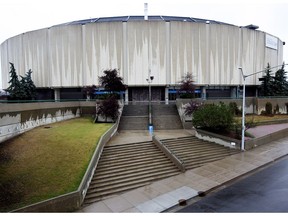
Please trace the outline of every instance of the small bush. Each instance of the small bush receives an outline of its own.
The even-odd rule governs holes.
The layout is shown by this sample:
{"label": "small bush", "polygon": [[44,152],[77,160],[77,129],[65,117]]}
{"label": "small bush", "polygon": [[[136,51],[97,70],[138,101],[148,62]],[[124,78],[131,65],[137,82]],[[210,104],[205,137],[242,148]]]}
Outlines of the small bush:
{"label": "small bush", "polygon": [[265,109],[266,115],[272,115],[273,114],[272,111],[273,110],[272,105],[270,102],[267,102],[265,106]]}
{"label": "small bush", "polygon": [[185,108],[184,114],[188,116],[192,116],[194,112],[200,108],[202,108],[200,107],[204,104],[198,102],[192,101],[191,100],[188,104],[187,103],[185,107],[184,110]]}
{"label": "small bush", "polygon": [[195,127],[217,132],[218,131],[227,131],[232,126],[233,122],[233,115],[230,110],[229,106],[228,106],[223,103],[218,104],[220,105],[210,104],[206,104],[199,109],[194,112],[192,122],[194,126]]}
{"label": "small bush", "polygon": [[237,115],[235,116],[241,115],[241,111],[238,107],[237,103],[235,102],[230,102],[229,105],[229,107],[233,115]]}
{"label": "small bush", "polygon": [[109,117],[115,122],[117,119],[119,115],[119,105],[118,101],[114,95],[111,96],[105,100],[104,99],[97,109],[97,115],[99,115],[105,118],[107,122],[107,118],[109,118]]}
{"label": "small bush", "polygon": [[277,114],[279,114],[279,105],[277,104],[275,109],[274,110],[274,115]]}

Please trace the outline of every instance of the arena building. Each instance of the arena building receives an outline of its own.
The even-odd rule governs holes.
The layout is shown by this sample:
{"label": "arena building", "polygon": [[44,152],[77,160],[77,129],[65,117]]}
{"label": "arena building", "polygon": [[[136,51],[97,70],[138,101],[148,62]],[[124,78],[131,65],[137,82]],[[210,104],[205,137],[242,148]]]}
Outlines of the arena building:
{"label": "arena building", "polygon": [[[10,62],[14,63],[17,73],[23,75],[31,68],[33,72],[32,78],[38,89],[39,99],[84,99],[83,86],[98,85],[98,77],[103,75],[104,70],[116,68],[128,87],[124,96],[126,101],[148,101],[148,86],[151,85],[153,101],[175,100],[180,79],[188,73],[192,73],[197,87],[195,91],[198,97],[207,98],[217,97],[236,98],[240,96],[240,90],[243,80],[238,67],[241,66],[246,75],[266,68],[268,63],[272,66],[283,64],[283,43],[279,38],[258,30],[256,25],[241,26],[241,27],[217,21],[187,17],[161,16],[122,16],[120,17],[108,17],[75,21],[29,32],[24,33],[8,39],[1,44],[0,55],[2,78],[2,85],[4,89],[8,87]],[[257,96],[257,87],[260,83],[258,78],[263,77],[261,73],[246,79],[246,96]],[[154,78],[150,81],[150,76]]]}

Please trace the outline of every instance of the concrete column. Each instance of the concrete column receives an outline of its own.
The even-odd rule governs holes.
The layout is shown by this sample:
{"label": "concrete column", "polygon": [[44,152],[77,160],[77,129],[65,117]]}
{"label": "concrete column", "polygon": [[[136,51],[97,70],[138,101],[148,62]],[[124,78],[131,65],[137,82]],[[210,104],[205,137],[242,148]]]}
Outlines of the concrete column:
{"label": "concrete column", "polygon": [[54,89],[54,100],[56,101],[60,101],[60,89]]}
{"label": "concrete column", "polygon": [[127,88],[125,91],[125,105],[128,105],[129,101],[129,97],[128,90]]}
{"label": "concrete column", "polygon": [[165,90],[165,104],[169,104],[169,87],[166,87]]}
{"label": "concrete column", "polygon": [[230,87],[230,97],[233,98],[237,98],[237,91],[238,91],[237,87]]}
{"label": "concrete column", "polygon": [[201,98],[204,100],[206,100],[206,88],[207,87],[203,86],[201,88]]}

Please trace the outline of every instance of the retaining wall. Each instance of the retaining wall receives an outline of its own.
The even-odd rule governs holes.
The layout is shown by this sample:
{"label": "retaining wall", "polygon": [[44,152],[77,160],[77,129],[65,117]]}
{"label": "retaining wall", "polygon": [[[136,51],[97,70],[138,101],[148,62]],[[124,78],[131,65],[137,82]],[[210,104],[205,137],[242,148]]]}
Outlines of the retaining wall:
{"label": "retaining wall", "polygon": [[95,101],[80,102],[78,101],[76,102],[52,102],[30,103],[14,103],[9,104],[3,103],[0,104],[0,143],[4,141],[36,127],[60,121],[74,118],[79,117],[82,115],[95,115]]}
{"label": "retaining wall", "polygon": [[[263,98],[247,97],[245,101],[245,110],[246,114],[256,114],[260,115],[263,110],[264,112],[266,103],[269,102],[272,104],[272,110],[276,112],[278,114],[288,114],[287,105],[288,107],[288,98]],[[192,100],[190,99],[177,99],[176,102],[177,107],[183,126],[187,122],[191,122],[192,120],[192,116],[187,116],[184,114],[186,105]],[[242,109],[242,99],[209,99],[205,100],[201,99],[193,99],[193,101],[195,101],[207,104],[218,104],[220,101],[228,105],[231,102],[236,102],[237,105],[239,109]],[[277,104],[279,108],[278,112],[277,110]]]}

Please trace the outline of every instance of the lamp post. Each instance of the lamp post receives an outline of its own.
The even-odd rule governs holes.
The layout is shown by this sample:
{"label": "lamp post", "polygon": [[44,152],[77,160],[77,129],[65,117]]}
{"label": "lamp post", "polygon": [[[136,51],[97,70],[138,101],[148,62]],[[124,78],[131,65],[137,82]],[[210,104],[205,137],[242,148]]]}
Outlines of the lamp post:
{"label": "lamp post", "polygon": [[241,150],[244,151],[245,149],[245,80],[247,76],[243,73],[242,67],[239,67],[240,70],[242,75],[243,81],[243,94],[242,99],[243,97],[242,102],[242,128],[241,145]]}
{"label": "lamp post", "polygon": [[149,68],[148,78],[145,80],[148,82],[149,90],[149,110],[148,108],[149,116],[149,120],[148,129],[151,136],[153,135],[153,131],[152,116],[151,98],[151,84],[154,78],[155,77],[151,75],[151,71]]}
{"label": "lamp post", "polygon": [[[245,75],[244,74],[242,68],[242,67],[237,68],[241,71],[241,73],[243,80],[243,89],[242,106],[242,129],[241,146],[241,150],[244,151],[245,149],[245,98],[245,80],[247,77],[255,75],[262,72],[266,71],[266,69],[264,70],[259,71],[251,74]],[[272,67],[269,68],[271,69],[276,68],[281,66],[285,66],[288,65],[288,64],[281,64],[283,65],[279,65]]]}

